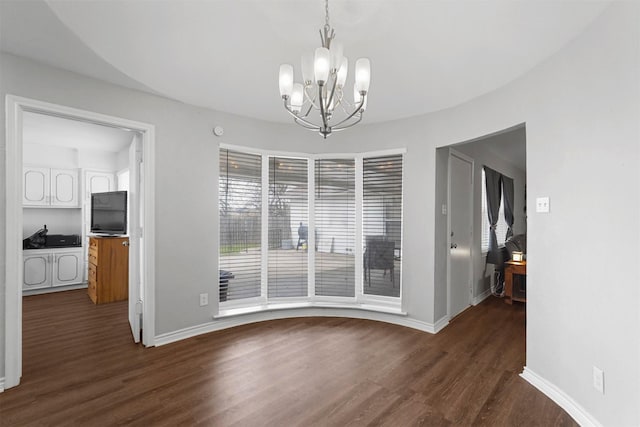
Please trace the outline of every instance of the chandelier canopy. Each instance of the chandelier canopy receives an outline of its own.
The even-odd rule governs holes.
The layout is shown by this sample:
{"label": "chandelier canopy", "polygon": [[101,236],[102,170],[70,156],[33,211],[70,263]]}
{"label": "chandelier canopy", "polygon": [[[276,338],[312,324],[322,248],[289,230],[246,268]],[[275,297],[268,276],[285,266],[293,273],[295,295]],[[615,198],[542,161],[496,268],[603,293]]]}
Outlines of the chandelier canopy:
{"label": "chandelier canopy", "polygon": [[[279,72],[279,86],[284,108],[294,117],[294,122],[307,129],[319,132],[325,139],[333,132],[348,128],[360,122],[366,108],[370,78],[370,61],[366,58],[359,58],[355,63],[355,80],[352,103],[345,96],[344,86],[346,82],[348,70],[348,60],[343,54],[343,44],[334,41],[335,31],[330,27],[328,0],[325,0],[325,24],[320,33],[322,47],[315,49],[315,54],[303,55],[301,65],[303,83],[294,83],[294,70],[291,64],[281,64]],[[319,119],[309,118],[311,111],[319,111]]]}

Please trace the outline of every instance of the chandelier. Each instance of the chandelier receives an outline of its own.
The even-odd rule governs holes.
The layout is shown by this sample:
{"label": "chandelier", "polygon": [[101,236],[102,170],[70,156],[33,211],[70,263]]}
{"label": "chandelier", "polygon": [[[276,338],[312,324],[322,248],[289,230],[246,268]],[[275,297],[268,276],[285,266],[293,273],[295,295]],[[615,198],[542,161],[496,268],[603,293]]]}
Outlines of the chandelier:
{"label": "chandelier", "polygon": [[[367,105],[367,96],[370,80],[370,61],[366,58],[359,58],[355,63],[355,80],[352,103],[345,96],[345,86],[348,69],[348,59],[344,57],[342,44],[334,41],[335,31],[330,27],[328,0],[325,0],[325,24],[320,33],[322,47],[315,49],[315,54],[303,55],[301,66],[303,83],[294,83],[294,70],[291,64],[281,64],[279,72],[279,86],[284,108],[294,117],[294,122],[307,129],[318,132],[326,139],[332,132],[346,129],[360,122]],[[308,116],[312,111],[319,112],[319,118],[313,119]]]}

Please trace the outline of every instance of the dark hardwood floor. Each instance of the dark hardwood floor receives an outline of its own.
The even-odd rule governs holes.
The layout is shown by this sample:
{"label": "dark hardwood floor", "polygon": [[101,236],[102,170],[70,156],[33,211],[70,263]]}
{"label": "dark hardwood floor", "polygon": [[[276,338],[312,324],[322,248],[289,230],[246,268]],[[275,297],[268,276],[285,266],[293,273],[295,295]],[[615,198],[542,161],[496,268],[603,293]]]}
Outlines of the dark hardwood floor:
{"label": "dark hardwood floor", "polygon": [[443,426],[452,425],[523,426],[577,425],[562,409],[518,376],[525,363],[525,314],[523,305],[508,306],[494,297],[466,311],[437,335],[379,322],[338,318],[305,318],[270,321],[212,333],[162,347],[145,349],[132,343],[127,318],[126,302],[94,306],[84,290],[24,297],[24,366],[21,386],[0,393],[0,422],[1,426],[58,425],[96,426],[125,424],[142,425],[282,426],[413,425]]}

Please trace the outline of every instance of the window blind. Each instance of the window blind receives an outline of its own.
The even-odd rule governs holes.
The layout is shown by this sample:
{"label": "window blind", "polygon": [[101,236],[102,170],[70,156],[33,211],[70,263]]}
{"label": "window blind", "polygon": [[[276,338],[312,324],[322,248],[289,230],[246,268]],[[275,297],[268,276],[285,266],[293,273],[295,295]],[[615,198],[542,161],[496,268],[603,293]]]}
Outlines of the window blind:
{"label": "window blind", "polygon": [[220,152],[219,183],[220,251],[219,265],[220,271],[220,302],[261,296],[261,214],[262,210],[261,189],[261,156],[221,148]]}
{"label": "window blind", "polygon": [[316,159],[315,164],[315,227],[316,237],[315,260],[315,294],[323,296],[336,296],[353,297],[355,293],[355,259],[354,254],[355,232],[355,159]]}
{"label": "window blind", "polygon": [[[482,190],[481,199],[482,228],[481,241],[481,252],[487,252],[489,247],[489,232],[490,226],[488,217],[488,213],[486,189],[486,181],[484,169],[482,169],[482,182],[481,186]],[[496,234],[498,245],[503,246],[505,242],[505,239],[508,228],[504,215],[504,201],[502,196],[501,199],[498,217],[498,221],[496,227]]]}
{"label": "window blind", "polygon": [[363,260],[364,264],[363,285],[364,294],[400,297],[402,207],[402,199],[403,155],[393,155],[363,159]]}
{"label": "window blind", "polygon": [[307,296],[308,284],[308,227],[309,223],[308,192],[308,159],[301,159],[277,157],[270,157],[269,162],[269,210],[268,233],[269,238],[268,275],[268,298],[279,297],[294,297]]}

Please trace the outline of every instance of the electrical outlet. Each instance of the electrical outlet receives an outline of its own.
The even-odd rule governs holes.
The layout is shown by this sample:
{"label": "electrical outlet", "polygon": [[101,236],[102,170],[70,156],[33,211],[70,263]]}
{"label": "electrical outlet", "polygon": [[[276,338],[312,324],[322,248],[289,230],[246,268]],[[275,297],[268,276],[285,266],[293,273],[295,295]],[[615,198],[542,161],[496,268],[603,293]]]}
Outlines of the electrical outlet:
{"label": "electrical outlet", "polygon": [[593,387],[601,393],[604,394],[604,374],[602,370],[594,366],[593,367]]}
{"label": "electrical outlet", "polygon": [[200,294],[200,306],[207,306],[208,304],[208,293],[204,293]]}

